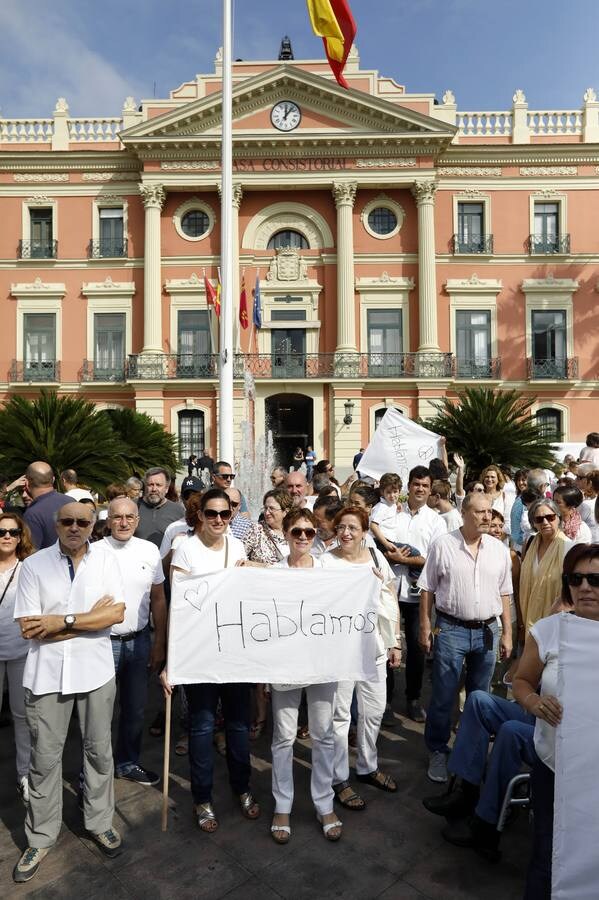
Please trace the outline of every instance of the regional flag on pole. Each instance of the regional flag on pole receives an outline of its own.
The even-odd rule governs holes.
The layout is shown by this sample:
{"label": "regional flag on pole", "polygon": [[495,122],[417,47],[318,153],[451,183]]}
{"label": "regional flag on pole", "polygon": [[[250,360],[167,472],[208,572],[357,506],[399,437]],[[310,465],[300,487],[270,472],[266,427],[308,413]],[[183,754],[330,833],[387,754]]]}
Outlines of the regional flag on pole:
{"label": "regional flag on pole", "polygon": [[216,289],[214,301],[214,306],[215,312],[217,317],[220,318],[221,310],[221,293],[222,289],[220,273],[220,269],[219,267],[218,272]]}
{"label": "regional flag on pole", "polygon": [[338,83],[345,88],[350,88],[342,74],[357,31],[356,25],[347,0],[306,0],[313,30],[316,35],[322,37],[327,58],[332,71]]}
{"label": "regional flag on pole", "polygon": [[216,312],[217,306],[217,292],[211,283],[204,272],[204,283],[207,305],[214,307]]}
{"label": "regional flag on pole", "polygon": [[244,330],[248,328],[249,321],[248,319],[247,298],[245,284],[245,276],[242,275],[241,289],[239,307],[239,321],[241,326]]}
{"label": "regional flag on pole", "polygon": [[257,273],[255,282],[253,308],[253,323],[256,329],[260,329],[262,325],[261,305],[260,282],[259,274]]}

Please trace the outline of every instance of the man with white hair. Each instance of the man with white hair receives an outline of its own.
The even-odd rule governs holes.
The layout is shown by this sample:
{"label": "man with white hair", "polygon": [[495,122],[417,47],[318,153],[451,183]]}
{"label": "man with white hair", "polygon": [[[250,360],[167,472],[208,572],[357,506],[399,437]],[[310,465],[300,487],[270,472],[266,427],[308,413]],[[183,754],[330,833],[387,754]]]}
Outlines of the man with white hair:
{"label": "man with white hair", "polygon": [[285,488],[292,497],[294,506],[300,508],[304,508],[312,510],[316,499],[316,495],[308,495],[309,486],[305,474],[300,471],[294,471],[287,474],[285,480]]}

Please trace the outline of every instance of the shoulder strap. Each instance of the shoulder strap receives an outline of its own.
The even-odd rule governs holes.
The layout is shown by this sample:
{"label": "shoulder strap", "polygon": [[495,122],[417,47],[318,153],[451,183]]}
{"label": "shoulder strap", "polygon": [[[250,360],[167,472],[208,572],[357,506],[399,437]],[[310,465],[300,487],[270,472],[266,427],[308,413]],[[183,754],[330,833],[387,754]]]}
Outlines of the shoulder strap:
{"label": "shoulder strap", "polygon": [[374,563],[375,566],[378,570],[380,567],[380,562],[377,558],[376,552],[374,548],[371,546],[368,548]]}
{"label": "shoulder strap", "polygon": [[229,549],[228,538],[225,534],[225,552],[224,569],[228,568],[228,563]]}
{"label": "shoulder strap", "polygon": [[0,606],[4,599],[9,587],[13,580],[20,563],[20,561],[18,561],[13,569],[10,577],[0,597]]}

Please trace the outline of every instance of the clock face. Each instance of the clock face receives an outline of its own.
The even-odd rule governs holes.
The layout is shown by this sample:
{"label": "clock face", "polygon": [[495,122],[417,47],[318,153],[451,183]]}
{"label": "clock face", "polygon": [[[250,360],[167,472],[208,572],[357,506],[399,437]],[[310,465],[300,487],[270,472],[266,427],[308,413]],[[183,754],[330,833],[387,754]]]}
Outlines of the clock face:
{"label": "clock face", "polygon": [[283,100],[274,105],[271,112],[271,122],[278,130],[286,132],[293,130],[300,124],[301,118],[301,111],[297,104],[292,101]]}

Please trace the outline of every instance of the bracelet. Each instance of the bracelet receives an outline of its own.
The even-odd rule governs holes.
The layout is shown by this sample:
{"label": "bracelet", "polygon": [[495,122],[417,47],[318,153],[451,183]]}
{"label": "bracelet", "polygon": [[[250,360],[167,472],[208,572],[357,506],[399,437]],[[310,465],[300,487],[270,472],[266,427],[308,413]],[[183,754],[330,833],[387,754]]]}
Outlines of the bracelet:
{"label": "bracelet", "polygon": [[532,696],[539,696],[536,691],[532,691],[525,697],[521,704],[521,705],[524,709],[524,710],[528,712],[526,705],[527,700]]}

